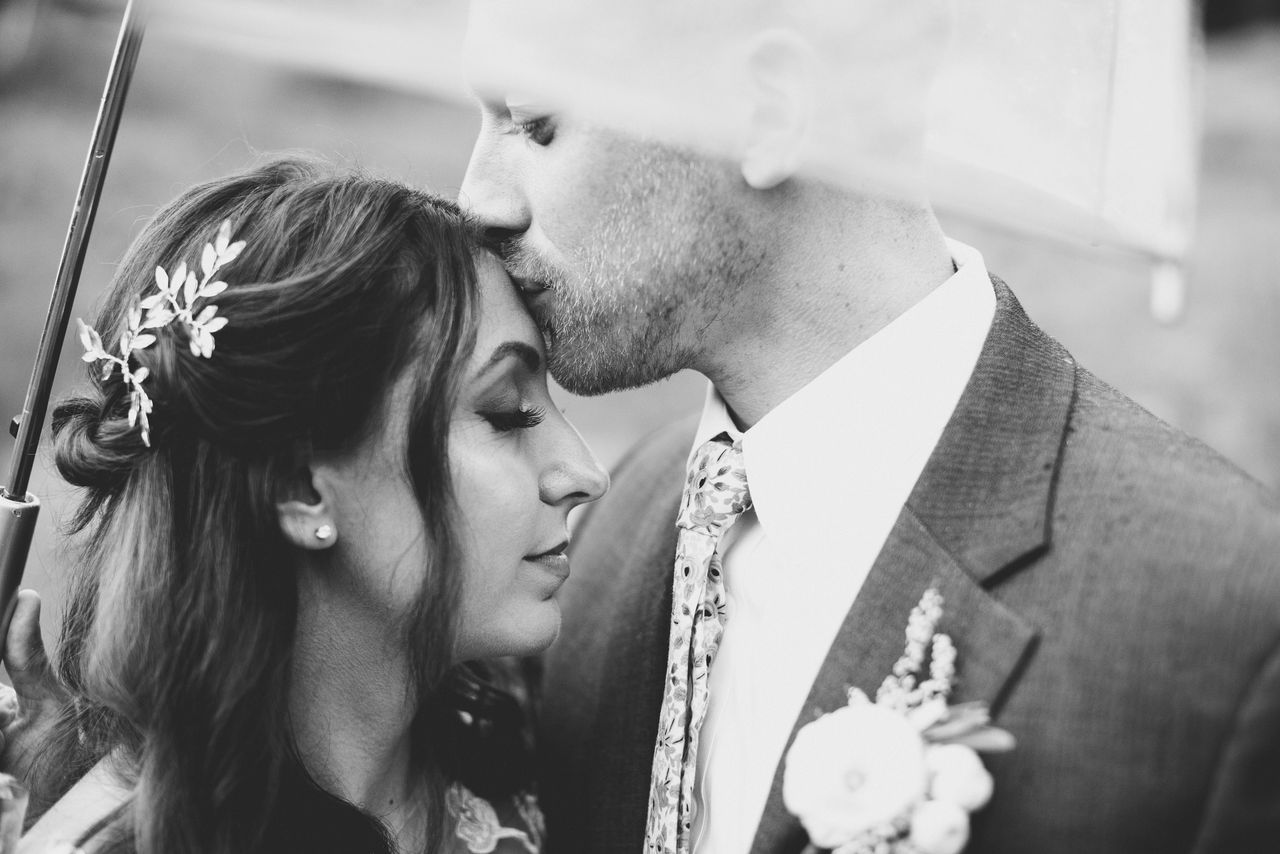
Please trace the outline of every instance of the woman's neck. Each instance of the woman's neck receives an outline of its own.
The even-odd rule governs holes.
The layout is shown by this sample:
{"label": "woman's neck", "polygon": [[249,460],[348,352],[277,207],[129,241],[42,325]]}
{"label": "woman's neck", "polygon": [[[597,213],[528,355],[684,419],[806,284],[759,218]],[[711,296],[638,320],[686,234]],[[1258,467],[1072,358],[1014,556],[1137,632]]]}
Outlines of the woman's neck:
{"label": "woman's neck", "polygon": [[421,769],[414,769],[411,759],[411,727],[416,708],[413,698],[411,668],[401,645],[391,636],[384,616],[344,606],[342,598],[321,595],[300,584],[298,617],[289,701],[292,732],[307,771],[324,789],[382,820],[404,849],[412,850],[425,833]]}

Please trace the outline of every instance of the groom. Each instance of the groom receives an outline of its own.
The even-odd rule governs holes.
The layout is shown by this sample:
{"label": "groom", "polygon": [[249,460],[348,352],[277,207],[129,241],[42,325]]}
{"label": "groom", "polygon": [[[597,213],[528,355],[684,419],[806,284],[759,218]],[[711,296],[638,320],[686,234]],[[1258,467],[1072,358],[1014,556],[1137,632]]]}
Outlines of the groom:
{"label": "groom", "polygon": [[[689,799],[676,814],[698,854],[799,853],[809,840],[781,798],[782,758],[800,726],[844,704],[849,686],[872,694],[900,656],[908,614],[929,586],[944,596],[941,626],[957,648],[955,702],[983,701],[1018,745],[987,761],[995,795],[971,820],[970,853],[1240,854],[1280,851],[1280,509],[1275,498],[1208,448],[1161,422],[1092,375],[1025,316],[1010,288],[987,272],[979,252],[944,237],[923,195],[837,188],[795,172],[799,122],[819,121],[788,74],[804,45],[764,32],[753,43],[764,52],[734,158],[710,158],[502,93],[483,93],[483,123],[460,196],[488,230],[546,335],[553,376],[569,390],[587,395],[640,386],[689,367],[711,380],[703,412],[644,440],[615,471],[612,493],[585,517],[575,537],[572,580],[564,587],[564,631],[547,658],[541,715],[542,795],[555,851],[585,854],[673,850],[653,828],[652,804]],[[699,564],[676,525],[684,488],[707,448],[744,476],[742,496]],[[683,672],[685,618],[704,603],[671,583],[678,547],[681,573],[707,573],[718,648],[705,674]],[[694,746],[688,715],[666,708],[704,690],[708,705]],[[916,162],[922,137],[904,126],[898,141]]]}

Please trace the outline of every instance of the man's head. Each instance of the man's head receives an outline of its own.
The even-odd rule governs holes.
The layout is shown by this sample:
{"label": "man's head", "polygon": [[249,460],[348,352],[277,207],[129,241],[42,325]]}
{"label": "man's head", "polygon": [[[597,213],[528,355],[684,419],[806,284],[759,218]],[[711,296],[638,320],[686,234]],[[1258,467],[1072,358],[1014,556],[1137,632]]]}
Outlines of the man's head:
{"label": "man's head", "polygon": [[594,394],[642,385],[663,378],[695,362],[701,337],[758,261],[748,241],[749,215],[736,197],[740,180],[730,165],[619,132],[529,110],[525,105],[486,104],[482,127],[461,196],[486,226],[546,336],[551,370],[561,384],[575,393]]}
{"label": "man's head", "polygon": [[[801,206],[811,220],[815,205],[796,205],[808,183],[797,178],[801,168],[814,173],[815,150],[834,142],[822,129],[842,125],[822,99],[823,86],[838,77],[830,67],[833,51],[814,48],[814,20],[780,19],[776,13],[793,7],[773,0],[752,0],[743,7],[758,14],[733,17],[731,5],[711,3],[698,21],[677,26],[629,1],[591,0],[564,21],[566,4],[474,0],[469,52],[482,106],[482,124],[460,199],[488,229],[547,337],[550,365],[556,380],[574,392],[592,394],[641,385],[704,362],[704,353],[726,337],[742,334],[741,311],[733,323],[722,322],[729,303],[751,299],[750,291],[785,233],[805,226],[794,221]],[[502,81],[518,78],[537,95],[522,95]],[[612,69],[609,88],[594,84],[605,66]],[[888,120],[870,137],[882,145]],[[684,45],[667,53],[653,53],[674,40]],[[862,6],[880,6],[885,0],[858,0]],[[629,88],[626,75],[644,78]],[[670,38],[656,38],[668,26]]]}

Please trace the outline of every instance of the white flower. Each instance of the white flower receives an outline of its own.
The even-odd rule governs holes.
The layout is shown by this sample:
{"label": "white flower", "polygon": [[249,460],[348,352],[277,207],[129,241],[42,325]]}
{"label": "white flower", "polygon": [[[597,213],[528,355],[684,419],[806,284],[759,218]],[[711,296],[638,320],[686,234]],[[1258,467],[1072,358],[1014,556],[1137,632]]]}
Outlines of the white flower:
{"label": "white flower", "polygon": [[925,801],[917,806],[911,818],[910,841],[923,854],[959,854],[969,840],[969,825],[968,814],[957,805],[943,801]]}
{"label": "white flower", "polygon": [[786,757],[782,795],[788,810],[799,818],[813,843],[820,848],[836,848],[871,828],[891,822],[924,797],[928,777],[925,762],[925,745],[918,730],[900,714],[868,702],[840,708],[802,727]]}
{"label": "white flower", "polygon": [[[928,589],[909,618],[903,654],[879,688],[874,705],[860,689],[848,688],[848,706],[803,726],[786,756],[782,789],[784,803],[806,828],[812,849],[831,849],[834,854],[959,854],[970,838],[969,813],[983,807],[992,797],[994,782],[976,752],[1012,750],[1013,736],[993,726],[985,703],[971,702],[950,706],[947,702],[955,676],[956,650],[949,636],[936,632],[944,601],[935,588]],[[927,679],[922,673],[927,658]]]}
{"label": "white flower", "polygon": [[972,812],[985,806],[993,793],[994,783],[978,755],[972,748],[958,744],[933,745],[927,751],[926,760],[931,776],[929,794],[931,798],[953,804],[968,812]]}

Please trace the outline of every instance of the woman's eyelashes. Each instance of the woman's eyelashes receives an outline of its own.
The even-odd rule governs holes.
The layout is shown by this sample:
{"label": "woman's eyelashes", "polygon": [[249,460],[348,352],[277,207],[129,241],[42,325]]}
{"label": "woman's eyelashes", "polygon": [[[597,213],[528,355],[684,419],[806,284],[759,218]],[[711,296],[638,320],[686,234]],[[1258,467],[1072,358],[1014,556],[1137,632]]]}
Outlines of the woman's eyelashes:
{"label": "woman's eyelashes", "polygon": [[482,417],[498,432],[508,432],[516,430],[529,429],[538,426],[546,418],[546,410],[541,407],[527,403],[522,403],[512,409],[500,409],[481,412]]}

